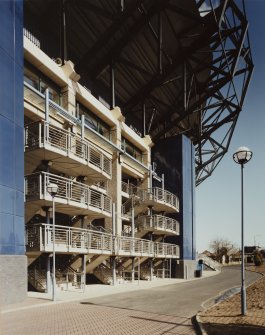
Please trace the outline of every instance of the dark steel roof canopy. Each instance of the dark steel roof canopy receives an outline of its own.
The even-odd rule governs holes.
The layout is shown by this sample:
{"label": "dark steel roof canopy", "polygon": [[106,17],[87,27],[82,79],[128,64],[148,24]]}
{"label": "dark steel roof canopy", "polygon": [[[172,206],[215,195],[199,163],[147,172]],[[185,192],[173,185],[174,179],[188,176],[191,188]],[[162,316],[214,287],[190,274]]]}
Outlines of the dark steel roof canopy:
{"label": "dark steel roof canopy", "polygon": [[248,36],[248,25],[242,0],[239,7],[233,0],[100,0],[25,0],[25,27],[29,30],[40,40],[42,49],[52,57],[72,60],[81,76],[81,82],[96,96],[100,96],[109,103],[110,108],[116,105],[120,106],[128,124],[133,126],[142,136],[149,134],[154,142],[160,138],[184,134],[195,143],[197,185],[210,176],[228,149],[238,117],[242,107],[253,69],[253,65]]}

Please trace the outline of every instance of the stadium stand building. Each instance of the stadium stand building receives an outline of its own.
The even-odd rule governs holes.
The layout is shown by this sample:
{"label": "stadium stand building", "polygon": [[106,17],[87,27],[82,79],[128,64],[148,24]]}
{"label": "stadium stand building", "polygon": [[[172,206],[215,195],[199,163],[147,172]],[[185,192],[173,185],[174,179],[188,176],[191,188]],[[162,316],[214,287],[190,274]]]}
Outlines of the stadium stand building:
{"label": "stadium stand building", "polygon": [[0,160],[0,258],[2,303],[24,300],[28,286],[39,291],[51,291],[53,285],[52,272],[55,266],[56,287],[62,289],[66,284],[79,288],[96,280],[108,284],[122,283],[127,280],[154,280],[158,278],[192,277],[196,268],[195,223],[195,186],[210,176],[228,149],[244,100],[253,68],[248,36],[248,25],[243,1],[223,0],[10,0],[0,2]]}

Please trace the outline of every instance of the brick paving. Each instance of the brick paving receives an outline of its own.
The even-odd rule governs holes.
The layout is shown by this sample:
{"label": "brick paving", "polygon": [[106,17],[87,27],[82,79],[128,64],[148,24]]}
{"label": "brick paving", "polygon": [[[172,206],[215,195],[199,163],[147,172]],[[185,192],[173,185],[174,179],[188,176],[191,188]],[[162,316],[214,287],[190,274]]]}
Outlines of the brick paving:
{"label": "brick paving", "polygon": [[[170,315],[119,308],[95,305],[86,302],[74,301],[62,301],[54,303],[48,300],[42,300],[34,298],[28,298],[26,302],[16,305],[16,308],[3,310],[0,316],[0,335],[7,335],[112,335],[112,334],[119,335],[174,335],[195,335],[196,333],[191,322],[190,318],[177,315]],[[204,311],[199,313],[200,322],[204,325],[217,325],[225,327],[219,332],[208,333],[211,334],[248,334],[265,334],[265,277],[263,277],[247,289],[247,316],[240,316],[240,294],[237,294],[226,300]],[[249,326],[256,327],[253,331],[245,333],[241,332],[235,333],[233,328],[229,333],[228,328],[232,326],[239,327],[237,326]],[[256,331],[257,327],[261,329],[261,333]],[[265,266],[258,271],[265,271]],[[107,289],[102,294],[109,294]],[[258,269],[251,269],[255,271]]]}
{"label": "brick paving", "polygon": [[196,334],[189,318],[136,311],[132,310],[92,305],[80,302],[70,302],[57,304],[49,303],[44,306],[35,306],[34,308],[18,310],[2,314],[1,323],[1,335],[81,335],[85,334],[92,335],[140,335],[174,335]]}

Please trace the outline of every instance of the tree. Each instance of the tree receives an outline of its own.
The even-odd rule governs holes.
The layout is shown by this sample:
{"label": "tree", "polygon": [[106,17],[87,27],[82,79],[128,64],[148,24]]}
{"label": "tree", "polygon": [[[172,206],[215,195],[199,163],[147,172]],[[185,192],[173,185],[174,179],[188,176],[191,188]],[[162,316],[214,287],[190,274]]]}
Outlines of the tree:
{"label": "tree", "polygon": [[225,262],[228,263],[229,263],[229,255],[234,248],[232,243],[228,240],[223,238],[217,238],[210,242],[210,248],[215,258],[215,260],[221,263],[223,262],[223,258],[225,257]]}
{"label": "tree", "polygon": [[254,262],[255,266],[259,266],[262,265],[263,261],[263,258],[261,252],[259,250],[255,250],[254,253]]}

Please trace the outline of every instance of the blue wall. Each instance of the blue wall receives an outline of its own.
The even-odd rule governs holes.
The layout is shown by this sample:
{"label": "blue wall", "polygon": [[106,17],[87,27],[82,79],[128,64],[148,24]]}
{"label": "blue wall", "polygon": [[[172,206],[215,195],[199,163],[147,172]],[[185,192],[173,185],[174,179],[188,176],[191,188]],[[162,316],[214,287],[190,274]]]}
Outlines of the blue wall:
{"label": "blue wall", "polygon": [[[180,237],[167,237],[165,242],[172,243],[177,243],[180,247],[180,258],[186,260],[196,260],[195,231],[195,169],[194,148],[190,140],[183,135],[173,137],[164,139],[157,142],[152,150],[152,159],[157,165],[156,171],[160,177],[163,172],[165,176],[165,189],[177,195],[180,201],[180,212],[177,214],[166,214],[178,220],[180,224]],[[161,187],[161,184],[155,183],[155,186]]]}
{"label": "blue wall", "polygon": [[0,3],[0,254],[6,254],[21,255],[25,253],[24,236],[24,163],[23,134],[24,122],[23,99],[23,0],[1,0]]}

